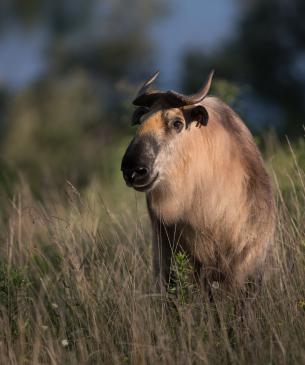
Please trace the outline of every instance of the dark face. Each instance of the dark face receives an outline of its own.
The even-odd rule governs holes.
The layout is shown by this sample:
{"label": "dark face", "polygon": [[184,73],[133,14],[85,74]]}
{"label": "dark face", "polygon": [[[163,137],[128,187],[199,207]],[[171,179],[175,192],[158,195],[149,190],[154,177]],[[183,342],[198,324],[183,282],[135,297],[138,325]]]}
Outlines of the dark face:
{"label": "dark face", "polygon": [[162,175],[162,171],[166,166],[167,162],[171,156],[171,151],[175,151],[175,144],[180,143],[184,133],[186,133],[189,123],[194,121],[201,125],[206,125],[208,117],[205,107],[199,106],[184,108],[168,108],[156,106],[150,109],[143,107],[137,108],[133,116],[133,124],[140,124],[136,135],[130,143],[123,157],[121,167],[122,173],[127,185],[139,191],[148,191],[153,189],[158,183]]}

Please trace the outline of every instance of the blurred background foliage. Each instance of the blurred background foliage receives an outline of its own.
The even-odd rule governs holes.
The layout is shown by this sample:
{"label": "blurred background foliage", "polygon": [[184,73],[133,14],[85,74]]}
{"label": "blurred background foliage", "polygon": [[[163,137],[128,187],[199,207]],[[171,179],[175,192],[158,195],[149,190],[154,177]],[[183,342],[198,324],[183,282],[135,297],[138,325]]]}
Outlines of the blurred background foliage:
{"label": "blurred background foliage", "polygon": [[[237,28],[234,36],[216,52],[210,55],[206,55],[203,50],[191,50],[186,53],[184,60],[185,65],[184,78],[185,87],[189,90],[198,87],[198,74],[205,74],[212,64],[217,71],[217,75],[242,87],[243,91],[239,101],[239,107],[246,112],[249,122],[255,124],[256,118],[264,124],[275,127],[280,134],[288,134],[295,137],[301,134],[304,123],[305,107],[305,25],[303,19],[305,12],[305,2],[301,0],[288,1],[284,0],[255,0],[253,1],[239,2],[242,9],[242,14],[237,24]],[[257,115],[257,108],[262,115]]]}
{"label": "blurred background foliage", "polygon": [[[0,4],[0,49],[31,49],[32,41],[41,44],[40,51],[30,59],[30,66],[24,67],[26,59],[22,57],[22,52],[10,52],[10,56],[2,55],[8,64],[0,63],[0,131],[1,171],[0,178],[5,189],[13,190],[14,182],[24,175],[36,194],[54,185],[61,186],[68,179],[81,190],[97,179],[107,186],[123,183],[120,177],[120,159],[133,131],[129,126],[129,120],[132,110],[131,101],[140,82],[159,67],[160,50],[157,45],[162,41],[153,36],[152,29],[162,22],[166,33],[166,20],[179,4],[162,0],[31,0],[2,0]],[[288,135],[304,154],[304,142],[297,142],[304,136],[305,88],[305,4],[303,0],[255,0],[244,2],[232,0],[238,12],[234,31],[214,48],[207,51],[202,42],[185,44],[177,62],[179,74],[175,75],[176,85],[170,85],[161,79],[162,86],[193,92],[197,89],[211,68],[217,70],[212,92],[222,98],[235,107],[258,137],[258,141],[265,142],[268,129],[273,131],[273,141]],[[183,36],[183,32],[193,19],[186,19],[184,24],[176,24],[176,37],[168,40],[164,34],[165,47],[169,48]],[[17,42],[18,34],[30,34],[30,41]],[[203,1],[198,10],[209,13],[209,2]],[[202,22],[202,34],[210,33]],[[10,70],[12,77],[8,77],[5,70]]]}

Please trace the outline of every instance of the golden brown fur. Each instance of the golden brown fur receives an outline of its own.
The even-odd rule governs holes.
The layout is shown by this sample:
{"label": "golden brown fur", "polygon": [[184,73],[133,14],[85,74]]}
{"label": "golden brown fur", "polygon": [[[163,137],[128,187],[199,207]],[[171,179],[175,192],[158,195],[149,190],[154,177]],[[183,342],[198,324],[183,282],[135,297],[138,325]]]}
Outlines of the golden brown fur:
{"label": "golden brown fur", "polygon": [[189,123],[187,130],[174,136],[167,131],[167,122],[174,115],[180,115],[187,121],[187,108],[168,109],[163,105],[155,105],[140,126],[138,132],[139,136],[147,133],[156,135],[164,146],[157,158],[156,165],[160,173],[159,181],[155,188],[147,193],[147,202],[152,224],[154,240],[153,245],[155,270],[161,281],[165,282],[169,280],[170,265],[173,253],[180,249],[185,250],[192,259],[196,273],[207,283],[215,281],[223,282],[225,286],[242,286],[248,279],[264,272],[265,260],[273,238],[274,224],[274,205],[270,181],[260,154],[249,131],[237,115],[224,103],[214,97],[208,97],[201,103],[209,113],[209,121],[206,127],[197,128],[196,123]]}

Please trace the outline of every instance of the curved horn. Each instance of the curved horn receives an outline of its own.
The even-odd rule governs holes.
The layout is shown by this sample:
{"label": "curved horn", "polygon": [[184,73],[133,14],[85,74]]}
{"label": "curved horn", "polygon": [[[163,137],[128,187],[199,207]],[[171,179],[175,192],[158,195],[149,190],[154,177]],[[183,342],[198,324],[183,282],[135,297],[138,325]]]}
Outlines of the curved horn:
{"label": "curved horn", "polygon": [[149,78],[143,85],[138,92],[134,100],[133,99],[133,104],[139,106],[149,106],[156,100],[160,98],[165,94],[164,92],[156,91],[149,91],[149,88],[158,76],[160,71],[156,71],[154,75]]}
{"label": "curved horn", "polygon": [[181,93],[177,92],[171,90],[167,92],[167,95],[174,99],[178,100],[180,101],[182,105],[191,105],[196,104],[202,101],[206,96],[209,91],[214,73],[213,69],[208,76],[206,83],[203,86],[198,92],[192,95],[185,95]]}
{"label": "curved horn", "polygon": [[136,98],[146,92],[149,87],[155,80],[158,76],[159,75],[159,71],[156,71],[149,79],[145,81],[145,82],[138,92]]}

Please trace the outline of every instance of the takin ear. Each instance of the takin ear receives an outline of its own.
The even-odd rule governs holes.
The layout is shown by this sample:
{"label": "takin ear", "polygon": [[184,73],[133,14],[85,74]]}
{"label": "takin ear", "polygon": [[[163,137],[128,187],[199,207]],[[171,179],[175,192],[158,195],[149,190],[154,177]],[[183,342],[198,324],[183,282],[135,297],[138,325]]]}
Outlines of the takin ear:
{"label": "takin ear", "polygon": [[132,116],[131,125],[136,125],[141,123],[141,117],[145,114],[149,112],[151,110],[147,107],[141,106],[142,107],[138,107],[134,112]]}
{"label": "takin ear", "polygon": [[195,106],[190,112],[191,121],[197,123],[196,125],[197,127],[206,126],[208,122],[209,116],[207,110],[201,105],[197,105],[199,106]]}

